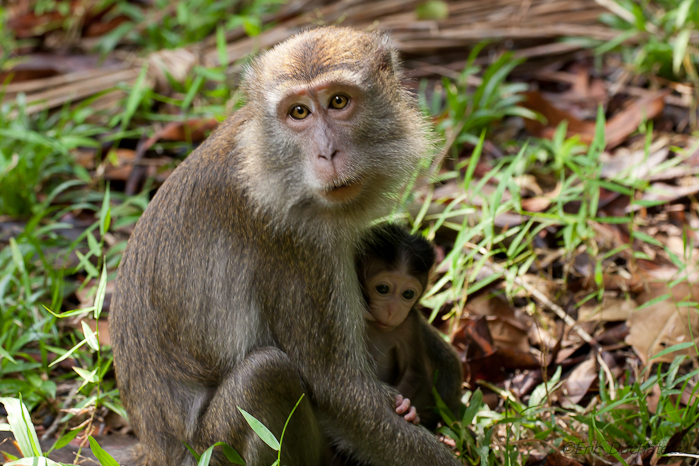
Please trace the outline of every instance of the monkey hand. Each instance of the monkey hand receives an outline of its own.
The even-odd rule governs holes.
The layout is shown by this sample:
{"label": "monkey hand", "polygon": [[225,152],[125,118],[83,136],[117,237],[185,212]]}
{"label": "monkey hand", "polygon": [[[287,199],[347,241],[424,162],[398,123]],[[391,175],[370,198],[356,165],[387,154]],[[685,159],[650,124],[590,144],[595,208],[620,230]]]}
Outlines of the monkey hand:
{"label": "monkey hand", "polygon": [[414,406],[411,406],[410,400],[407,398],[405,398],[400,394],[396,396],[396,413],[403,416],[406,421],[411,422],[416,425],[419,425],[420,419]]}

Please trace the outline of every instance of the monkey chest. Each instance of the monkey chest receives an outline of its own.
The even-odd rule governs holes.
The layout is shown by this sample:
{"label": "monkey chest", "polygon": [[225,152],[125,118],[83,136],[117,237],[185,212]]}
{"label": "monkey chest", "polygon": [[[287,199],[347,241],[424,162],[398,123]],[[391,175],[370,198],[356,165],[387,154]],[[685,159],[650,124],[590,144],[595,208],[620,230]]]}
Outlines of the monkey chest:
{"label": "monkey chest", "polygon": [[400,346],[391,338],[387,338],[386,334],[373,334],[370,330],[367,336],[367,340],[369,352],[375,363],[376,373],[379,380],[390,385],[396,386],[402,379],[406,370],[405,358]]}

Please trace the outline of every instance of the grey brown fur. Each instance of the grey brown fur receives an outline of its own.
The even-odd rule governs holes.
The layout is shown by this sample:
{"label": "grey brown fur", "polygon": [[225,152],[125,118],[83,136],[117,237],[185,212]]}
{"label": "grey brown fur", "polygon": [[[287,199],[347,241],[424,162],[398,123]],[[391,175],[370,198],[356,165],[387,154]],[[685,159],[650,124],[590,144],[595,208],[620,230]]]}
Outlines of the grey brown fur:
{"label": "grey brown fur", "polygon": [[[284,439],[282,462],[285,466],[320,465],[328,441],[361,462],[374,465],[456,465],[460,463],[426,430],[409,424],[393,411],[394,390],[374,378],[363,338],[362,298],[354,267],[353,255],[358,239],[371,220],[391,209],[390,193],[398,192],[430,148],[426,127],[411,98],[400,85],[400,70],[387,37],[341,28],[324,28],[300,34],[258,58],[247,74],[247,102],[177,168],[160,189],[136,227],[119,268],[116,294],[110,318],[116,372],[122,400],[141,442],[147,465],[194,465],[183,440],[200,452],[218,440],[231,444],[251,466],[270,466],[277,454],[257,438],[235,407],[239,406],[254,415],[279,438],[285,419],[303,392],[306,396],[291,420]],[[347,79],[361,92],[357,102],[360,121],[333,126],[329,134],[342,146],[347,163],[338,169],[338,178],[363,181],[359,197],[340,205],[323,202],[308,171],[308,155],[302,149],[305,141],[279,123],[272,103],[290,88]],[[228,464],[217,453],[211,464]]]}
{"label": "grey brown fur", "polygon": [[[442,418],[434,409],[436,404],[432,392],[433,386],[446,405],[457,416],[461,405],[462,368],[458,354],[434,327],[430,325],[417,308],[419,295],[403,322],[390,331],[381,330],[368,321],[366,338],[369,351],[376,364],[377,375],[380,380],[396,388],[403,397],[409,398],[412,406],[416,408],[421,424],[430,429],[434,429]],[[433,245],[420,235],[411,235],[407,229],[395,224],[388,224],[372,229],[360,249],[357,259],[357,271],[365,298],[370,301],[368,286],[369,274],[378,274],[384,270],[412,277],[420,282],[423,294],[427,289],[430,272],[435,263],[436,255]]]}
{"label": "grey brown fur", "polygon": [[442,418],[434,410],[435,402],[432,392],[433,385],[441,398],[452,412],[458,414],[461,403],[461,365],[457,354],[450,346],[426,320],[418,310],[413,307],[404,322],[391,332],[383,333],[368,325],[367,338],[369,350],[377,365],[377,374],[380,380],[396,388],[401,395],[410,399],[411,403],[417,410],[421,424],[430,429],[434,429]]}

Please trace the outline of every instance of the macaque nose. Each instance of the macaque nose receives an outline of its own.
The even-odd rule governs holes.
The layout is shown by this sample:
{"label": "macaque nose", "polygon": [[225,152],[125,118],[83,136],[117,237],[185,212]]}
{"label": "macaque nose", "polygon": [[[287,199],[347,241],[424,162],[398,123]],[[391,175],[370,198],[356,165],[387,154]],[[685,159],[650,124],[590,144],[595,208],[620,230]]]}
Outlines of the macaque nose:
{"label": "macaque nose", "polygon": [[345,170],[346,158],[342,152],[336,149],[332,149],[328,148],[327,150],[321,150],[317,152],[317,155],[313,162],[315,170],[323,182],[328,183],[332,183],[337,176]]}
{"label": "macaque nose", "polygon": [[328,161],[332,161],[334,159],[338,152],[337,150],[332,150],[334,151],[328,151],[328,153],[322,153],[318,154],[318,158],[323,159]]}

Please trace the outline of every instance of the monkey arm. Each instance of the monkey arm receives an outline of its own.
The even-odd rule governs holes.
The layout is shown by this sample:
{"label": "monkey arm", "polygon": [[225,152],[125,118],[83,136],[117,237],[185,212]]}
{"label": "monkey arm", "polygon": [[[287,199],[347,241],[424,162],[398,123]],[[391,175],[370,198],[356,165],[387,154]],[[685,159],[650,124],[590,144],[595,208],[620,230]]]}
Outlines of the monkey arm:
{"label": "monkey arm", "polygon": [[[376,380],[363,339],[364,326],[359,299],[354,308],[347,287],[357,275],[343,276],[342,271],[321,270],[315,269],[310,272],[334,278],[326,285],[335,290],[336,300],[344,302],[344,306],[319,299],[332,293],[309,296],[303,294],[292,296],[291,291],[300,289],[291,276],[296,272],[288,266],[283,270],[278,270],[276,278],[289,277],[289,287],[266,290],[262,305],[273,307],[275,316],[284,315],[287,322],[293,320],[301,331],[296,332],[282,331],[283,320],[277,320],[273,332],[281,347],[298,366],[299,372],[318,415],[321,428],[339,450],[356,459],[372,465],[424,465],[428,459],[439,465],[455,465],[459,463],[427,430],[409,423],[395,412],[396,389]],[[303,262],[303,251],[298,251],[299,263]]]}
{"label": "monkey arm", "polygon": [[439,331],[429,324],[420,312],[414,311],[418,319],[420,331],[425,350],[425,357],[431,370],[430,374],[432,378],[437,373],[435,388],[446,405],[457,415],[461,404],[461,389],[463,378],[462,366],[458,355],[451,345],[444,340]]}

